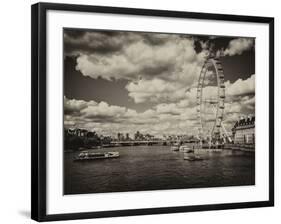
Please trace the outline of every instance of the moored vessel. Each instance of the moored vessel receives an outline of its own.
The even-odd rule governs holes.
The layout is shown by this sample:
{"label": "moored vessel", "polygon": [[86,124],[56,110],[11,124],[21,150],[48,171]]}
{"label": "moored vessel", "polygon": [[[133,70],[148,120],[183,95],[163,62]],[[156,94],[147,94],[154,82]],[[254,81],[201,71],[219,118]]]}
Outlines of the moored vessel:
{"label": "moored vessel", "polygon": [[179,151],[180,146],[178,145],[180,144],[175,144],[171,146],[171,150],[174,151]]}
{"label": "moored vessel", "polygon": [[185,155],[184,156],[184,160],[193,161],[198,161],[203,160],[203,158],[197,155],[191,154],[193,155],[187,154]]}
{"label": "moored vessel", "polygon": [[91,160],[106,159],[115,158],[119,157],[119,152],[92,152],[84,151],[80,153],[79,154],[74,160],[75,161],[80,161]]}
{"label": "moored vessel", "polygon": [[179,147],[179,151],[181,152],[188,153],[194,152],[194,150],[188,146],[186,145],[182,145]]}
{"label": "moored vessel", "polygon": [[214,148],[213,149],[211,148],[206,149],[204,148],[196,148],[198,149],[194,149],[194,153],[201,154],[199,153],[213,152],[222,152],[222,149],[216,148],[218,149]]}

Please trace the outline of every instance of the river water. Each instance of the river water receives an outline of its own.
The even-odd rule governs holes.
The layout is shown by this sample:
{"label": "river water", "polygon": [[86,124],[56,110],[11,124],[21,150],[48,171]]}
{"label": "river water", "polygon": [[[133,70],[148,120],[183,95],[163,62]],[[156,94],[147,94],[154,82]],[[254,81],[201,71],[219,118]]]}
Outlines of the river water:
{"label": "river water", "polygon": [[129,147],[118,147],[93,150],[95,152],[117,151],[121,154],[119,158],[111,159],[74,162],[73,160],[80,152],[65,152],[64,157],[64,194],[96,193],[132,191],[154,190],[193,188],[250,185],[255,184],[255,158],[254,153],[247,153],[239,151],[225,150],[221,152],[207,152],[200,155],[205,159],[201,161],[189,161],[183,159],[183,153],[171,151],[169,146],[133,146]]}

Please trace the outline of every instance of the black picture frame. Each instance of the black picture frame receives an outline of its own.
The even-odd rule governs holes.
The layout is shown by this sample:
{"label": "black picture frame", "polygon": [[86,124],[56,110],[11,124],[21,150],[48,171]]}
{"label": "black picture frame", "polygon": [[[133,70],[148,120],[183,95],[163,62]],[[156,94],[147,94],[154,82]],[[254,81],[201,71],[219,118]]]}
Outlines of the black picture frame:
{"label": "black picture frame", "polygon": [[[32,175],[31,186],[31,218],[37,221],[47,221],[110,217],[154,214],[214,210],[231,209],[261,207],[274,206],[274,18],[266,17],[262,17],[201,13],[177,11],[171,11],[143,9],[81,5],[65,4],[43,3],[32,4],[32,16],[31,20],[32,30],[32,40],[31,54],[32,64],[31,68],[32,76],[32,103],[31,108],[32,134],[31,177]],[[47,116],[46,112],[47,108],[46,101],[46,23],[46,14],[48,10],[57,10],[94,13],[105,13],[131,15],[183,18],[225,21],[263,23],[269,25],[269,122],[269,201],[264,201],[203,205],[152,208],[106,211],[47,215],[46,210],[46,138]]]}

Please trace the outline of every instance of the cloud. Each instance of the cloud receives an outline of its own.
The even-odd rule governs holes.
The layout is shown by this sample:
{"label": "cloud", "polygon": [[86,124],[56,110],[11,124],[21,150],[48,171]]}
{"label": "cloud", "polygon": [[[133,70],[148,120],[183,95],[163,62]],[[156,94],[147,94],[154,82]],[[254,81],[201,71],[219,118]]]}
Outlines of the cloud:
{"label": "cloud", "polygon": [[[136,103],[152,102],[156,103],[178,102],[182,105],[187,105],[191,106],[195,105],[196,101],[197,89],[197,80],[193,83],[191,87],[182,82],[175,82],[158,79],[154,79],[152,80],[141,80],[134,82],[129,82],[125,88],[128,90],[129,97],[131,97],[134,101]],[[236,80],[234,83],[230,83],[230,81],[225,82],[226,90],[226,100],[233,100],[238,97],[242,95],[250,95],[255,93],[255,76],[254,74],[246,80],[240,79]],[[216,83],[211,83],[203,88],[203,100],[208,99],[216,98],[218,89],[217,88]]]}
{"label": "cloud", "polygon": [[[189,97],[188,89],[195,87],[203,63],[208,52],[207,47],[203,48],[200,53],[195,51],[195,39],[187,35],[160,34],[152,33],[118,32],[74,32],[68,31],[64,33],[65,44],[69,54],[77,54],[76,69],[84,75],[96,79],[100,77],[107,80],[120,79],[124,79],[128,80],[127,88],[129,97],[133,99],[135,103],[154,102],[171,102]],[[201,46],[207,46],[209,43],[200,41]]]}
{"label": "cloud", "polygon": [[157,102],[161,101],[163,100],[167,102],[177,100],[185,94],[185,87],[181,84],[179,84],[175,82],[169,82],[164,80],[159,79],[155,79],[151,80],[140,80],[136,82],[129,82],[125,88],[128,90],[130,98],[133,98],[135,103],[141,103],[146,101]]}
{"label": "cloud", "polygon": [[158,104],[156,107],[156,109],[157,113],[162,114],[177,115],[181,115],[183,111],[179,108],[176,107],[178,106],[174,103],[169,103],[171,104]]}
{"label": "cloud", "polygon": [[81,110],[87,107],[87,103],[85,101],[81,100],[67,99],[65,96],[64,98],[64,113],[67,114],[73,114],[80,113]]}
{"label": "cloud", "polygon": [[81,114],[86,118],[99,118],[103,119],[110,118],[117,118],[123,115],[126,113],[126,109],[127,108],[113,105],[108,105],[108,103],[101,101],[101,102],[94,105],[89,105],[85,108],[81,110]]}
{"label": "cloud", "polygon": [[137,73],[137,67],[132,64],[128,59],[128,58],[123,55],[118,55],[100,56],[93,54],[91,55],[82,55],[77,58],[77,61],[76,70],[80,71],[84,76],[87,76],[95,79],[99,77],[101,77],[108,80],[112,80],[113,78],[118,79],[125,78],[123,79],[128,79],[133,75]]}
{"label": "cloud", "polygon": [[135,40],[138,36],[133,33],[127,34],[123,32],[106,32],[98,31],[94,32],[88,31],[90,32],[79,30],[70,30],[68,29],[64,31],[64,51],[66,55],[75,56],[85,54],[90,54],[93,52],[96,54],[107,54],[116,52],[120,51],[123,47],[125,43],[129,43]]}
{"label": "cloud", "polygon": [[87,120],[88,119],[92,119],[96,121],[97,122],[105,122],[110,120],[110,122],[118,122],[118,118],[127,116],[128,117],[129,117],[135,114],[136,112],[132,110],[128,109],[124,107],[114,105],[110,105],[106,102],[102,101],[98,103],[94,101],[88,101],[72,99],[67,99],[69,98],[64,97],[64,113],[70,117],[66,117],[69,118],[71,117],[69,116],[74,116],[76,120],[80,117]]}
{"label": "cloud", "polygon": [[125,42],[122,45],[122,49],[118,53],[106,54],[99,54],[94,51],[88,54],[81,54],[77,59],[76,69],[80,71],[84,76],[88,76],[95,79],[101,77],[108,80],[117,79],[125,79],[135,81],[141,77],[142,79],[151,80],[155,78],[166,80],[180,80],[188,83],[193,81],[195,76],[199,71],[204,59],[202,54],[197,55],[194,49],[194,42],[192,39],[182,38],[180,36],[172,35],[167,36],[164,38],[157,44],[152,45],[151,42],[152,37],[156,38],[161,34],[149,34],[151,35],[150,39],[143,39],[142,34],[129,43]]}
{"label": "cloud", "polygon": [[142,103],[148,101],[155,102],[163,100],[173,101],[184,95],[187,88],[196,85],[198,76],[206,56],[207,49],[197,54],[194,49],[194,41],[192,38],[182,37],[178,35],[150,34],[150,35],[139,34],[130,40],[132,42],[123,44],[123,48],[119,53],[105,54],[100,54],[93,52],[89,54],[81,54],[77,59],[76,69],[80,71],[84,76],[88,76],[94,79],[101,77],[107,80],[118,79],[128,79],[128,84],[126,87],[129,96],[133,99],[135,103]]}
{"label": "cloud", "polygon": [[229,56],[240,55],[245,51],[249,50],[250,49],[254,46],[254,38],[239,38],[231,40],[228,46],[224,51],[224,56]]}
{"label": "cloud", "polygon": [[71,113],[65,111],[64,122],[65,127],[70,128],[78,127],[96,131],[105,134],[115,134],[122,131],[131,133],[132,134],[138,131],[149,133],[159,136],[161,136],[165,133],[176,133],[183,132],[178,127],[185,128],[192,126],[196,123],[196,112],[195,108],[185,108],[178,104],[158,104],[152,108],[142,112],[138,112],[132,109],[114,105],[110,105],[106,102],[85,101],[81,100],[69,99],[65,97],[66,105],[70,105],[72,108],[75,105],[83,105],[83,107],[75,107],[75,112],[73,109]]}
{"label": "cloud", "polygon": [[255,94],[255,75],[253,74],[252,76],[245,80],[239,79],[235,81],[235,82],[231,84],[228,80],[228,82],[226,82],[226,91],[227,95],[234,96],[244,95],[249,94]]}
{"label": "cloud", "polygon": [[[152,134],[156,136],[161,136],[164,134],[197,134],[198,122],[195,98],[192,95],[193,103],[187,99],[183,99],[173,103],[158,103],[150,109],[143,112],[138,112],[132,109],[115,105],[110,105],[106,102],[85,101],[65,98],[65,105],[68,105],[68,108],[76,108],[74,109],[65,111],[64,121],[65,127],[76,127],[85,128],[89,130],[94,130],[101,134],[114,136],[119,132],[130,133],[131,135],[137,131],[139,131]],[[225,111],[223,121],[227,130],[230,131],[233,126],[234,122],[238,120],[242,115],[255,114],[255,96],[251,94],[249,95],[244,95],[236,96],[227,95],[228,98],[235,97],[235,101],[228,100],[225,104]],[[204,111],[204,118],[207,128],[210,128],[214,123],[214,113],[210,107]],[[191,97],[191,95],[196,94],[196,88],[188,91],[188,96]],[[213,91],[209,86],[208,89],[208,94]],[[247,80],[243,80],[243,82],[250,82]],[[231,85],[236,85],[236,82]]]}

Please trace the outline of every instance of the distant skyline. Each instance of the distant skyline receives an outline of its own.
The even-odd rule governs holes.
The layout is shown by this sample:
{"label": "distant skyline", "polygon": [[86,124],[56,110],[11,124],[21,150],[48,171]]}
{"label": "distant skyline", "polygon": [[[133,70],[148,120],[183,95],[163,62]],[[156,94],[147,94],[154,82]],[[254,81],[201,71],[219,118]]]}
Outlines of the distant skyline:
{"label": "distant skyline", "polygon": [[[114,136],[119,132],[127,133],[131,135],[137,131],[148,133],[158,136],[165,134],[197,134],[196,101],[196,90],[199,74],[206,55],[211,47],[215,53],[220,52],[222,65],[224,70],[226,90],[225,125],[229,132],[235,121],[242,115],[255,114],[255,38],[235,37],[203,36],[196,35],[168,34],[133,32],[107,31],[64,29],[64,97],[65,127],[77,127],[95,131],[101,134]],[[204,89],[210,96],[214,95],[214,86],[210,85]]]}

